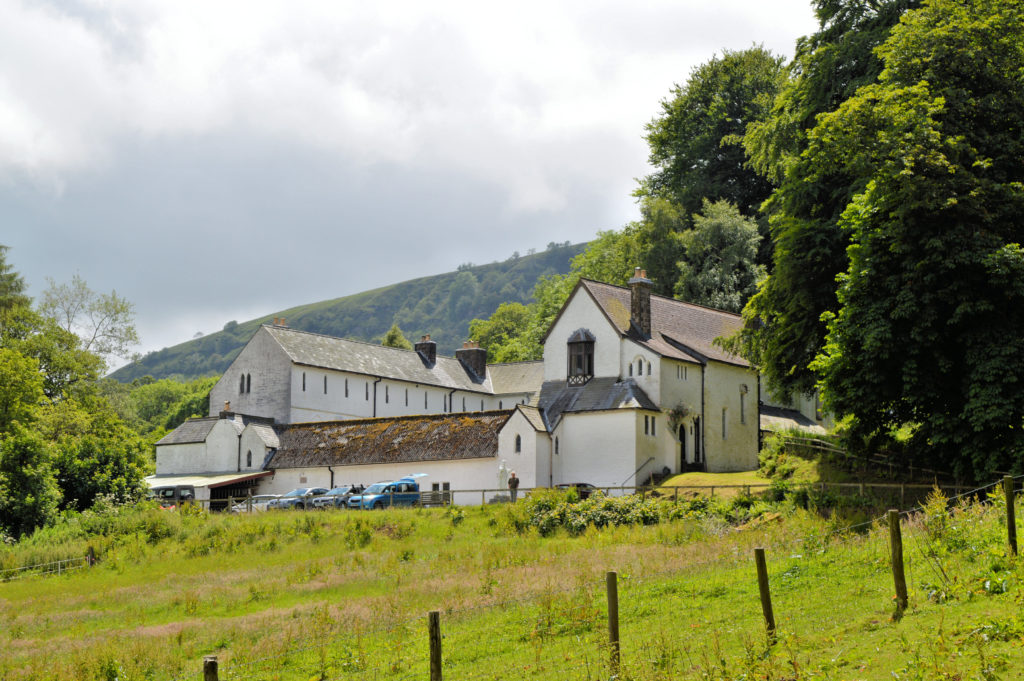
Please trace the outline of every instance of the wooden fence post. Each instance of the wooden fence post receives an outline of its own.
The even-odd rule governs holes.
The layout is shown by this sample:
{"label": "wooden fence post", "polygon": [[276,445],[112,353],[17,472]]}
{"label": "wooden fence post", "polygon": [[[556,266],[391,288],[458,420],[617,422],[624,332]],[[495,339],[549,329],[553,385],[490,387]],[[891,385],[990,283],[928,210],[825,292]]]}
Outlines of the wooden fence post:
{"label": "wooden fence post", "polygon": [[95,551],[94,547],[90,545],[88,548],[86,558],[88,567],[91,567],[95,565],[96,561]]}
{"label": "wooden fence post", "polygon": [[440,611],[431,611],[428,616],[429,645],[430,649],[430,677],[431,681],[442,681],[442,655],[440,625]]}
{"label": "wooden fence post", "polygon": [[1010,555],[1016,556],[1018,551],[1016,531],[1014,481],[1012,477],[1008,475],[1003,477],[1003,487],[1006,499],[1006,513],[1008,544]]}
{"label": "wooden fence post", "polygon": [[617,572],[609,571],[606,577],[608,609],[608,624],[611,672],[614,676],[618,675],[620,659],[620,650],[618,604],[617,583]]}
{"label": "wooden fence post", "polygon": [[900,514],[898,510],[890,509],[887,514],[890,533],[890,542],[892,569],[896,593],[897,615],[901,615],[908,605],[908,597],[904,571],[902,540],[900,524]]}
{"label": "wooden fence post", "polygon": [[218,660],[217,656],[205,656],[203,660],[203,675],[204,681],[219,681],[218,672]]}
{"label": "wooden fence post", "polygon": [[771,599],[764,548],[754,548],[757,576],[763,613],[769,644],[775,644],[776,627]]}

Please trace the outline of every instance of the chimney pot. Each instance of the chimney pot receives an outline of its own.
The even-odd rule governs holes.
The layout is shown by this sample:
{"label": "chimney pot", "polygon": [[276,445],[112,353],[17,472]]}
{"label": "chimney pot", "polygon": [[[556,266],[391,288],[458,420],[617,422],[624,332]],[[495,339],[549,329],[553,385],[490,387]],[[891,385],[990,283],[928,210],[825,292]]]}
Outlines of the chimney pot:
{"label": "chimney pot", "polygon": [[231,406],[230,401],[225,401],[224,404],[224,411],[230,412],[229,411],[231,410]]}

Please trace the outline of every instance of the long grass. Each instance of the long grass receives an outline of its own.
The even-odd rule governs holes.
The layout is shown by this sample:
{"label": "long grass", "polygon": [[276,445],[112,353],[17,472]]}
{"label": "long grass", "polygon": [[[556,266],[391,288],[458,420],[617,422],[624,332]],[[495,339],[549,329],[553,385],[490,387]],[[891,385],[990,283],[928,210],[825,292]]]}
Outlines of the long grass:
{"label": "long grass", "polygon": [[[148,508],[114,510],[79,517],[0,553],[4,561],[93,546],[101,559],[96,568],[68,575],[37,577],[0,584],[0,679],[151,679],[200,678],[202,656],[217,654],[224,679],[427,679],[426,612],[441,610],[446,679],[606,679],[612,677],[606,640],[605,572],[618,571],[622,641],[621,679],[1012,679],[1024,665],[1024,625],[1020,562],[1006,556],[999,494],[988,505],[963,503],[950,512],[939,497],[904,527],[912,608],[900,619],[894,618],[885,527],[864,525],[858,533],[839,532],[845,521],[824,518],[783,502],[737,527],[721,509],[678,506],[657,524],[539,531],[524,523],[525,505],[460,509],[398,509],[376,513],[291,512],[245,516],[174,513]],[[780,640],[771,647],[765,637],[751,555],[754,546],[766,546]]]}

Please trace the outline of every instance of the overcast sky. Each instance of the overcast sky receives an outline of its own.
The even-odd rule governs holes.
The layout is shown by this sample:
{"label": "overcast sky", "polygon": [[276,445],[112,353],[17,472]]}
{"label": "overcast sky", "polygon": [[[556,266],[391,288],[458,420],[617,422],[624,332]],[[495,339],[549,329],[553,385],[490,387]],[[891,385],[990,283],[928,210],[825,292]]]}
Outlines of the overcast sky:
{"label": "overcast sky", "polygon": [[113,289],[135,303],[143,353],[220,329],[226,323],[475,263],[487,263],[555,241],[581,242],[637,218],[633,180],[648,173],[644,128],[675,83],[683,83],[693,67],[725,49],[744,49],[756,43],[789,57],[796,39],[816,29],[809,0],[658,0],[558,2],[389,2],[218,0],[87,0],[64,2],[0,0],[0,243],[10,246],[8,260],[38,296],[49,277],[66,282],[75,272],[103,293]]}

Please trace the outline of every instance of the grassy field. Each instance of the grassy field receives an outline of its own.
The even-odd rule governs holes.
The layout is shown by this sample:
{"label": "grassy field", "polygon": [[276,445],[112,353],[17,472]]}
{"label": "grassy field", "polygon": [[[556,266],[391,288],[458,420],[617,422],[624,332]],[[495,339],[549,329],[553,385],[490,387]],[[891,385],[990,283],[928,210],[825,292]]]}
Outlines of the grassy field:
{"label": "grassy field", "polygon": [[[618,571],[622,662],[618,679],[1017,679],[1024,668],[1024,596],[1021,563],[1005,555],[1004,510],[998,495],[991,505],[962,505],[950,513],[940,498],[903,525],[911,606],[902,618],[894,618],[887,529],[875,523],[848,530],[838,514],[828,519],[789,502],[769,504],[748,499],[672,503],[648,501],[627,510],[640,524],[595,528],[621,509],[599,499],[581,503],[579,512],[554,497],[512,506],[367,512],[286,512],[248,517],[171,513],[153,508],[88,514],[46,534],[0,551],[2,566],[96,549],[102,561],[93,569],[0,583],[0,679],[200,679],[203,655],[218,655],[222,679],[428,679],[426,614],[441,610],[445,679],[610,679],[605,588],[606,571]],[[752,558],[756,546],[766,547],[778,632],[775,645],[766,642]]]}

